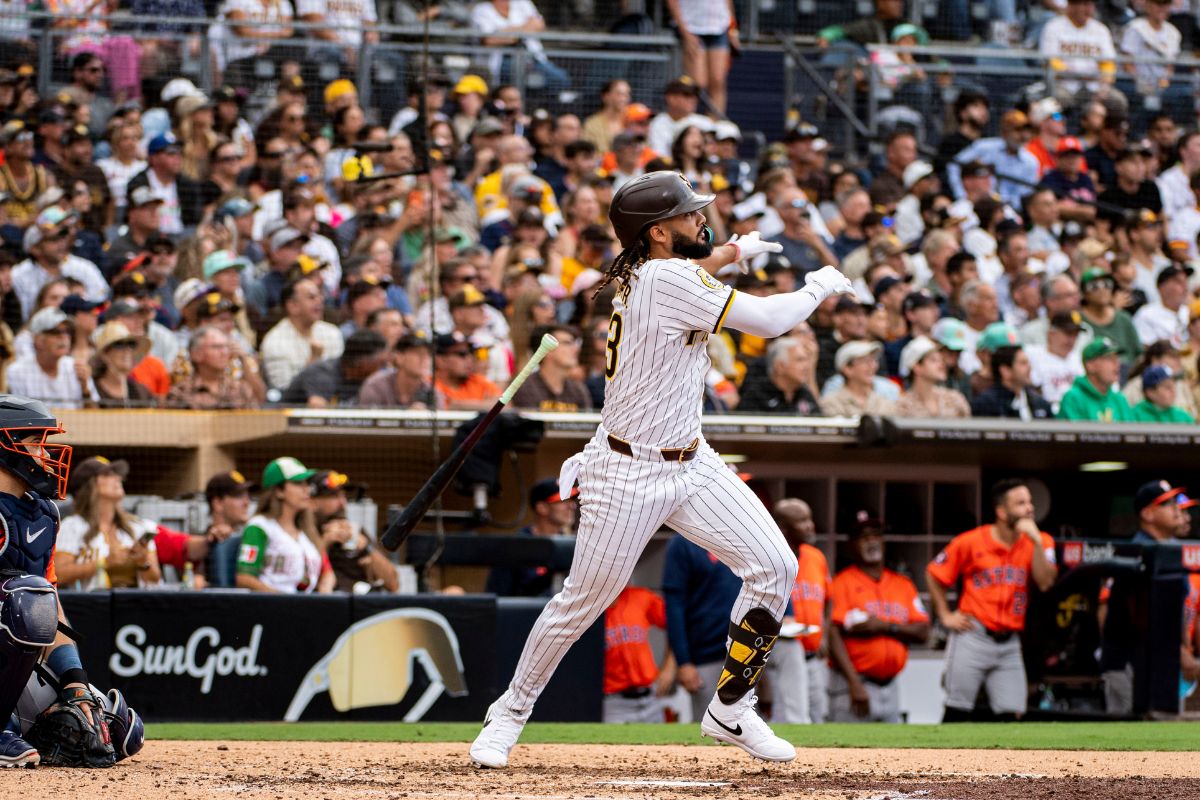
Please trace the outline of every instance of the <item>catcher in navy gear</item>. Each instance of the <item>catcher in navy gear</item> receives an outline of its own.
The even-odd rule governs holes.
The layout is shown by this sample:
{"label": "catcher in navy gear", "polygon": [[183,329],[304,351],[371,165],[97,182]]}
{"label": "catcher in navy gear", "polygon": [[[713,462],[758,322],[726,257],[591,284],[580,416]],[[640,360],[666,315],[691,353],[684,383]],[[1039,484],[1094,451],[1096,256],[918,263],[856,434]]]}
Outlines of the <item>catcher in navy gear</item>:
{"label": "catcher in navy gear", "polygon": [[67,766],[109,766],[117,760],[109,724],[118,732],[123,757],[141,748],[142,722],[116,691],[103,696],[90,685],[75,645],[64,631],[70,631],[58,600],[54,556],[60,520],[54,500],[65,497],[72,447],[48,441],[64,430],[44,403],[14,395],[0,394],[0,725],[0,767],[36,766],[39,762]]}

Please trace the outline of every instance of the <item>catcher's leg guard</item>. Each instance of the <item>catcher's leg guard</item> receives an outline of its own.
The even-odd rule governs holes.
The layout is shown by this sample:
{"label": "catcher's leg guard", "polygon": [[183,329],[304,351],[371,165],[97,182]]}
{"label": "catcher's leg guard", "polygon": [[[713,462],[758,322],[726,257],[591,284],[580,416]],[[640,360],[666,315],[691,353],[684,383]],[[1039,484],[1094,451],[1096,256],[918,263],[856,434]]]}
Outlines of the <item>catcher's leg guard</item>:
{"label": "catcher's leg guard", "polygon": [[43,648],[53,643],[57,633],[58,606],[53,587],[46,579],[31,576],[12,577],[0,583],[0,720],[8,720],[16,706]]}
{"label": "catcher's leg guard", "polygon": [[740,623],[731,623],[729,631],[730,644],[725,664],[717,684],[717,696],[723,704],[732,704],[747,694],[756,685],[780,631],[781,623],[765,608],[754,608],[747,612]]}

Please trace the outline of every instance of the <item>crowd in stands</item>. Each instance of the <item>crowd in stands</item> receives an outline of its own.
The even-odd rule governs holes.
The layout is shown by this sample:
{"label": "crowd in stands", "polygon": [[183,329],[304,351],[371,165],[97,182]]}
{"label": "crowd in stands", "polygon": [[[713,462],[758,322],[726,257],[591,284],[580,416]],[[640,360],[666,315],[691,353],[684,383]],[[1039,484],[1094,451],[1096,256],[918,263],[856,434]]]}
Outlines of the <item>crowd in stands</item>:
{"label": "crowd in stands", "polygon": [[[521,88],[472,72],[409,80],[408,101],[389,119],[359,105],[357,87],[344,77],[315,88],[285,65],[270,108],[250,119],[240,87],[226,83],[208,97],[185,77],[158,84],[155,96],[123,97],[106,50],[82,49],[67,56],[68,85],[40,98],[31,63],[0,69],[0,289],[2,381],[6,389],[68,407],[258,408],[268,404],[471,409],[489,407],[544,332],[563,342],[514,400],[518,408],[567,411],[601,408],[612,289],[595,290],[618,248],[606,214],[614,189],[647,170],[675,169],[716,199],[706,212],[718,241],[755,231],[784,247],[734,279],[738,291],[760,294],[792,291],[814,269],[833,263],[856,283],[857,297],[832,298],[789,335],[772,342],[730,331],[709,338],[708,412],[834,416],[999,417],[1190,422],[1200,402],[1197,370],[1200,135],[1163,112],[1140,128],[1107,68],[1107,50],[1091,56],[1093,82],[1006,108],[966,88],[953,101],[954,129],[934,143],[903,124],[890,131],[878,159],[835,158],[820,128],[800,118],[751,159],[739,128],[703,99],[718,87],[717,59],[701,58],[708,94],[687,74],[667,83],[657,96],[636,96],[628,81],[613,79],[590,99],[591,116],[526,107]],[[880,0],[874,17],[836,32],[851,39],[912,31]],[[1070,2],[1045,30],[1091,31],[1093,3]],[[475,16],[522,14],[530,32],[543,23],[531,3],[478,3]],[[705,47],[729,46],[729,36],[692,36]],[[736,20],[692,21],[699,31]],[[1147,2],[1143,19],[1153,28],[1156,3]]]}
{"label": "crowd in stands", "polygon": [[303,593],[397,591],[400,583],[396,567],[347,512],[351,500],[361,500],[366,488],[334,470],[311,470],[292,457],[280,457],[268,463],[259,480],[252,483],[236,470],[224,471],[210,477],[202,493],[207,507],[203,530],[183,531],[138,516],[126,506],[125,482],[130,472],[130,463],[94,455],[72,466],[68,489],[72,498],[59,535],[54,565],[64,588],[87,591],[115,588],[159,588],[166,583],[199,590],[211,586],[235,587],[258,592]]}

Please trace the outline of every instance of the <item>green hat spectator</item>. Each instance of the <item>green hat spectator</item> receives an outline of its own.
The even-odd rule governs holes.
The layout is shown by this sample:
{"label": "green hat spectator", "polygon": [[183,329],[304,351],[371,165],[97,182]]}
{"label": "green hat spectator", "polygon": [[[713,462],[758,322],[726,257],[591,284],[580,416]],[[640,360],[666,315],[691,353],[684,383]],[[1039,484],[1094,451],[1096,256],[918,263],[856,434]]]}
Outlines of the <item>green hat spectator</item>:
{"label": "green hat spectator", "polygon": [[280,457],[270,462],[264,469],[261,482],[262,488],[269,489],[287,482],[306,482],[316,474],[315,470],[306,468],[301,462],[292,457]]}
{"label": "green hat spectator", "polygon": [[1111,273],[1106,269],[1099,267],[1092,267],[1085,270],[1082,274],[1080,280],[1080,285],[1081,289],[1085,289],[1091,283],[1100,280],[1104,280],[1113,281]]}
{"label": "green hat spectator", "polygon": [[1097,358],[1119,353],[1120,349],[1114,341],[1106,337],[1102,337],[1094,340],[1085,347],[1082,353],[1082,362],[1087,362]]}

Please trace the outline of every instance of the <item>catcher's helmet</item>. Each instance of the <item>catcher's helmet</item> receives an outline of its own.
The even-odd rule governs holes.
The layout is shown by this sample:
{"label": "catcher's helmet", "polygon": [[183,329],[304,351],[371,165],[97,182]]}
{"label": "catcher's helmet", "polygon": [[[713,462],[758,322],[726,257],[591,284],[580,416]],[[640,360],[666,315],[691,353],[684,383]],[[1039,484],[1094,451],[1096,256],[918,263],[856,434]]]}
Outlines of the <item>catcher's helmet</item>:
{"label": "catcher's helmet", "polygon": [[44,402],[10,394],[0,394],[0,466],[29,485],[37,493],[52,498],[65,498],[72,448],[68,445],[47,442],[48,437],[65,432]]}
{"label": "catcher's helmet", "polygon": [[632,246],[647,228],[661,220],[699,210],[712,203],[716,196],[697,194],[681,173],[663,170],[647,173],[625,183],[615,194],[611,203],[609,215],[623,249]]}

